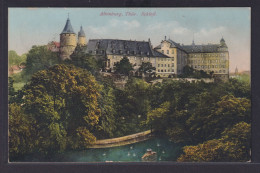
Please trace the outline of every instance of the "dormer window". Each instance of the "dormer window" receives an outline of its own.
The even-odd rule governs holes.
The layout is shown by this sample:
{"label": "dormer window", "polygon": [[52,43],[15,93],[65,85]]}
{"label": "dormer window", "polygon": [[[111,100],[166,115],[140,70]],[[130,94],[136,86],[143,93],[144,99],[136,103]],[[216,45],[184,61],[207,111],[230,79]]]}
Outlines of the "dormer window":
{"label": "dormer window", "polygon": [[128,54],[131,52],[128,50],[127,53]]}
{"label": "dormer window", "polygon": [[136,54],[136,51],[133,51],[133,54]]}
{"label": "dormer window", "polygon": [[124,52],[121,50],[119,50],[119,53],[122,54]]}
{"label": "dormer window", "polygon": [[113,49],[112,52],[115,53],[115,49]]}
{"label": "dormer window", "polygon": [[148,57],[149,56],[149,52],[147,52]]}

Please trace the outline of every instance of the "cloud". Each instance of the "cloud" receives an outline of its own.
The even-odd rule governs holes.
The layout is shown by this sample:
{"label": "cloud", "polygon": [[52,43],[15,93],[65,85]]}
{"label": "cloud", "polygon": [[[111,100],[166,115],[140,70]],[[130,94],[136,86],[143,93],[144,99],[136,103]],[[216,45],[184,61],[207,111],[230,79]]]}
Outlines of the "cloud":
{"label": "cloud", "polygon": [[107,27],[120,27],[120,29],[124,29],[124,30],[136,28],[140,27],[140,23],[136,20],[129,21],[125,20],[111,19],[109,22],[109,26]]}

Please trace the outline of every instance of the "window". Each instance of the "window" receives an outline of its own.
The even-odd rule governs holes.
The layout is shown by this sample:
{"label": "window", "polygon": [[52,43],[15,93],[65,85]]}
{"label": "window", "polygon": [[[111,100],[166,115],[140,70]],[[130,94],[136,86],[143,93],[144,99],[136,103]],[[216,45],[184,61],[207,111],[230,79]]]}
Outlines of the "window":
{"label": "window", "polygon": [[159,68],[158,71],[159,72],[160,72]]}
{"label": "window", "polygon": [[160,71],[163,72],[163,70]]}
{"label": "window", "polygon": [[172,69],[172,72],[174,72],[174,69]]}
{"label": "window", "polygon": [[172,51],[172,54],[174,54],[174,48]]}
{"label": "window", "polygon": [[167,50],[167,54],[169,54],[169,50]]}
{"label": "window", "polygon": [[161,67],[163,67],[163,64],[161,64]]}
{"label": "window", "polygon": [[164,53],[164,50],[162,50],[162,53]]}
{"label": "window", "polygon": [[170,72],[170,69],[168,69],[168,72]]}
{"label": "window", "polygon": [[158,67],[160,67],[160,64],[158,64]]}
{"label": "window", "polygon": [[165,68],[167,65],[168,64],[165,64]]}
{"label": "window", "polygon": [[223,70],[223,73],[225,73],[225,70]]}
{"label": "window", "polygon": [[172,61],[174,61],[174,57],[172,57]]}
{"label": "window", "polygon": [[174,63],[172,63],[172,67],[174,67]]}
{"label": "window", "polygon": [[168,67],[170,67],[170,64],[168,64]]}
{"label": "window", "polygon": [[166,68],[165,71],[166,73]]}

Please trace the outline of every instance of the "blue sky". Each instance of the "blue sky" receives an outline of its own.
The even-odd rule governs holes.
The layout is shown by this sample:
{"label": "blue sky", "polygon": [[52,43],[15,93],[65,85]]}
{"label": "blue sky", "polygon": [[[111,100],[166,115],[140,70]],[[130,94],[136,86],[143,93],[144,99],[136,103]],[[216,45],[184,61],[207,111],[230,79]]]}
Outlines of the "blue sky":
{"label": "blue sky", "polygon": [[[251,13],[250,8],[9,8],[9,50],[14,50],[20,55],[27,52],[34,45],[42,45],[54,40],[59,41],[59,35],[62,31],[69,13],[70,18],[74,31],[77,33],[82,25],[88,39],[103,38],[142,40],[148,40],[149,37],[153,45],[157,46],[160,42],[166,36],[179,43],[188,44],[192,44],[193,35],[196,44],[218,43],[223,35],[229,48],[230,56],[230,70],[233,72],[237,65],[239,71],[250,70],[250,37],[251,27],[250,29]],[[121,13],[122,17],[114,16],[99,16],[103,12]],[[156,13],[155,16],[141,16],[142,12],[147,12]],[[126,12],[136,13],[136,16],[126,16]]]}

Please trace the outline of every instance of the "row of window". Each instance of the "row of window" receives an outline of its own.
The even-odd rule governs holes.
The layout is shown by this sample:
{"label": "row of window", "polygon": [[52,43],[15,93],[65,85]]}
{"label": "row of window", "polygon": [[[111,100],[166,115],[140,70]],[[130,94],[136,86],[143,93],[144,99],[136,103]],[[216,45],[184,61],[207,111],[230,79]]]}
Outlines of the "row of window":
{"label": "row of window", "polygon": [[[166,54],[169,54],[169,50],[166,50]],[[174,54],[174,49],[172,49],[172,54]],[[164,54],[164,50],[162,50],[163,55]]]}
{"label": "row of window", "polygon": [[206,62],[211,63],[218,63],[225,62],[225,60],[221,60],[217,59],[219,60],[191,60],[187,61],[190,63],[195,63],[193,64],[200,63],[208,63]]}
{"label": "row of window", "polygon": [[160,69],[162,70],[158,69],[158,72],[168,72],[166,71],[170,72],[174,72],[174,69],[173,69],[169,70],[171,69],[165,70],[167,69]]}
{"label": "row of window", "polygon": [[200,68],[204,69],[205,67],[205,69],[210,68],[208,69],[213,68],[226,68],[226,65],[197,65],[199,66],[195,65],[191,65],[192,68],[196,68],[194,69]]}
{"label": "row of window", "polygon": [[200,57],[198,56],[200,55],[203,56],[207,56],[212,57],[210,56],[215,57],[221,56],[219,57],[225,57],[225,54],[223,53],[219,54],[199,54],[197,55],[198,54],[193,54],[195,55],[191,54],[190,57],[198,57],[196,56]]}
{"label": "row of window", "polygon": [[[167,67],[167,64],[158,64],[158,67]],[[171,67],[169,66],[174,67],[174,63],[171,64],[173,65],[168,64],[168,67]]]}
{"label": "row of window", "polygon": [[174,57],[170,58],[158,58],[159,61],[170,61],[170,60],[174,61]]}

